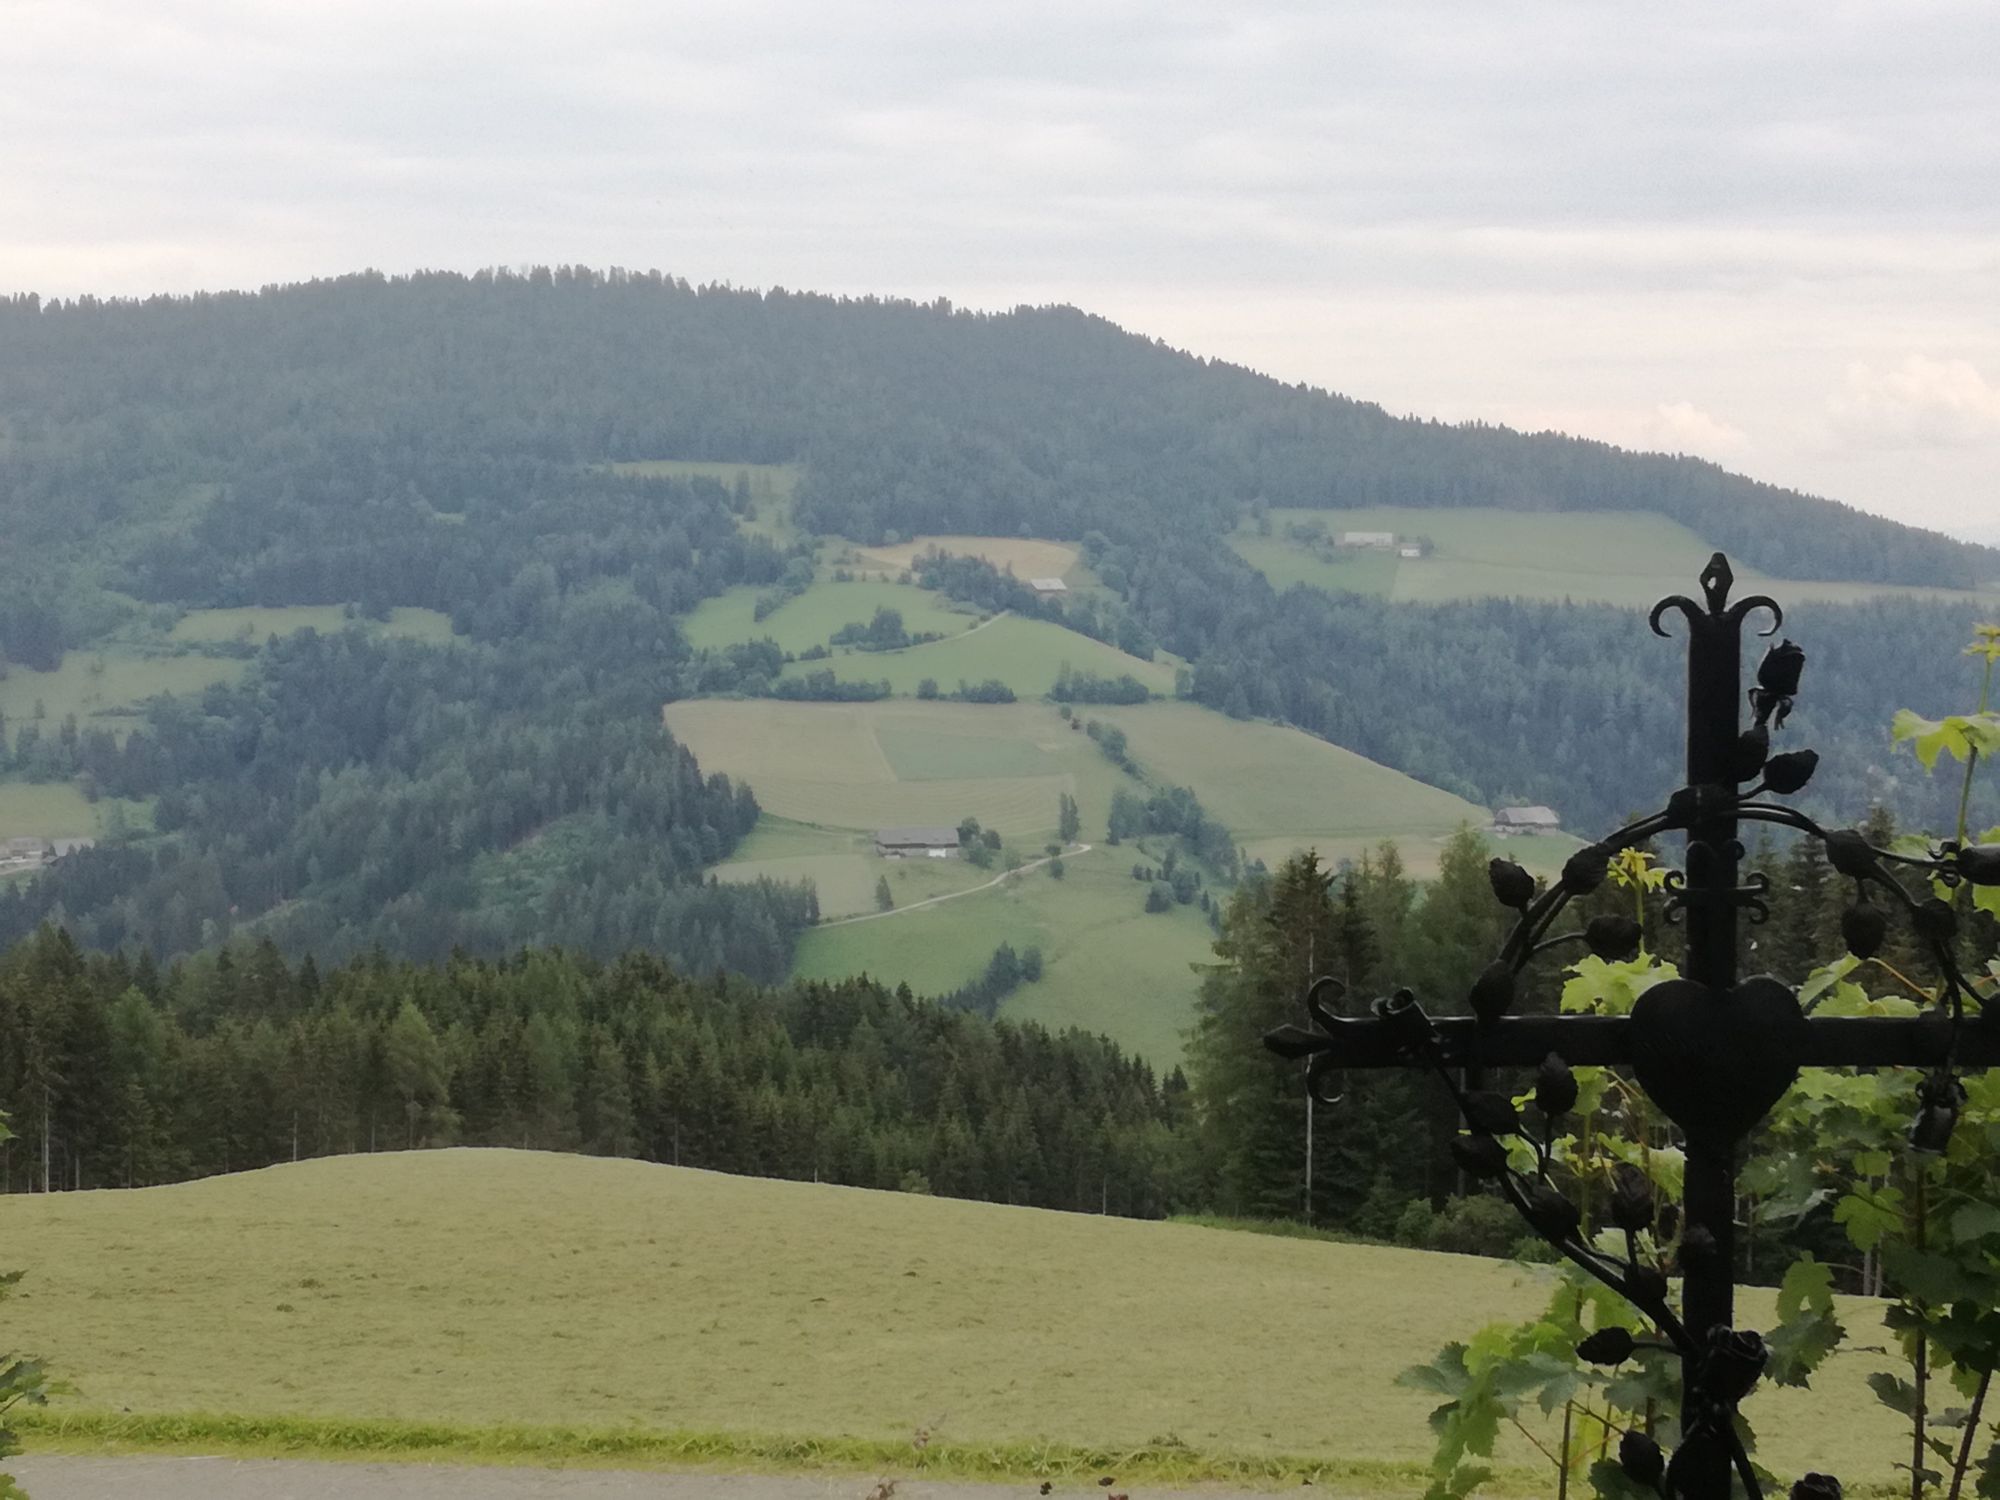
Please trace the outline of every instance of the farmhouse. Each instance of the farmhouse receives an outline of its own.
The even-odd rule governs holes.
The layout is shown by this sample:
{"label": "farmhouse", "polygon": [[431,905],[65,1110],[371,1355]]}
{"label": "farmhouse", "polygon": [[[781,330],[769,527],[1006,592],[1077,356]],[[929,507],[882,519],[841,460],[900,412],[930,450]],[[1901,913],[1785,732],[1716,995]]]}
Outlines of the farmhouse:
{"label": "farmhouse", "polygon": [[933,858],[955,857],[961,849],[956,828],[941,826],[917,826],[881,829],[874,834],[875,851],[880,856],[892,858],[928,857]]}
{"label": "farmhouse", "polygon": [[1497,835],[1505,836],[1514,834],[1554,832],[1560,830],[1560,817],[1555,811],[1545,806],[1534,805],[1498,809],[1494,815],[1492,830]]}
{"label": "farmhouse", "polygon": [[1423,557],[1423,549],[1421,545],[1413,543],[1401,543],[1397,549],[1399,557],[1406,559],[1416,559]]}
{"label": "farmhouse", "polygon": [[1061,578],[1047,577],[1037,577],[1028,580],[1030,587],[1039,595],[1054,595],[1068,592],[1067,586]]}
{"label": "farmhouse", "polygon": [[13,837],[0,840],[0,868],[11,872],[39,868],[55,856],[56,850],[49,839],[37,837]]}
{"label": "farmhouse", "polygon": [[1338,545],[1344,547],[1368,548],[1388,550],[1397,546],[1397,536],[1394,532],[1344,531],[1338,534]]}

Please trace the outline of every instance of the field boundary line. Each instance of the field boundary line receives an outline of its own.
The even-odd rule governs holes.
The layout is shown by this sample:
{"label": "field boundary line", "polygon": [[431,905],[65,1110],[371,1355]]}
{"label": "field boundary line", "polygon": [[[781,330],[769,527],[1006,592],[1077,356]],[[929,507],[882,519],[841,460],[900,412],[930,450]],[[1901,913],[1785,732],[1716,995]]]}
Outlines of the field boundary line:
{"label": "field boundary line", "polygon": [[819,930],[897,916],[990,890],[1017,876],[1024,875],[1051,863],[1055,858],[1091,853],[1096,846],[1086,843],[1078,843],[1065,848],[1061,855],[1044,857],[1004,872],[993,879],[976,886],[932,897],[904,906],[884,911],[869,912],[817,923],[811,930]]}
{"label": "field boundary line", "polygon": [[[308,1417],[195,1412],[151,1414],[68,1411],[15,1413],[29,1455],[194,1454],[364,1462],[460,1462],[489,1466],[616,1469],[747,1469],[770,1473],[904,1474],[1004,1483],[1053,1479],[1083,1482],[1109,1474],[1133,1483],[1226,1483],[1295,1491],[1303,1484],[1342,1483],[1351,1498],[1402,1496],[1431,1476],[1420,1462],[1205,1453],[1173,1443],[1091,1446],[1053,1442],[930,1441],[612,1427],[451,1424],[368,1418]],[[1535,1473],[1519,1470],[1496,1476],[1512,1496],[1539,1494]]]}

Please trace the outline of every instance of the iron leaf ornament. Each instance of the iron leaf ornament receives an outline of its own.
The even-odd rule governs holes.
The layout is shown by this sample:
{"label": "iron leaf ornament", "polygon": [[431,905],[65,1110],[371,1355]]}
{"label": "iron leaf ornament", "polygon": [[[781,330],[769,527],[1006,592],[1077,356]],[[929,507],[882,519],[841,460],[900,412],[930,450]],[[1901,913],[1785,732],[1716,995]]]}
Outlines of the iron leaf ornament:
{"label": "iron leaf ornament", "polygon": [[[1375,1001],[1362,1018],[1337,1015],[1340,986],[1317,979],[1305,996],[1311,1027],[1283,1026],[1265,1039],[1279,1055],[1308,1059],[1307,1085],[1318,1098],[1338,1097],[1328,1083],[1348,1068],[1426,1067],[1450,1090],[1465,1126],[1451,1153],[1468,1176],[1492,1184],[1560,1255],[1622,1295],[1655,1327],[1682,1365],[1681,1432],[1670,1454],[1652,1432],[1625,1431],[1617,1449],[1623,1475],[1667,1497],[1728,1500],[1733,1476],[1754,1500],[1764,1494],[1737,1432],[1735,1414],[1771,1358],[1760,1334],[1733,1327],[1734,1174],[1737,1148],[1808,1066],[1917,1066],[1926,1070],[1909,1139],[1914,1151],[1943,1151],[1965,1100],[1961,1071],[2000,1063],[2000,1004],[1978,1009],[1955,952],[1956,915],[1929,885],[2000,885],[2000,848],[1941,844],[1921,856],[1875,848],[1858,829],[1829,830],[1781,801],[1809,785],[1819,760],[1811,749],[1770,751],[1799,694],[1807,653],[1788,638],[1767,648],[1746,691],[1742,681],[1742,628],[1752,614],[1769,613],[1768,638],[1783,624],[1781,607],[1762,594],[1731,602],[1732,570],[1719,552],[1700,575],[1701,600],[1675,595],[1653,607],[1648,625],[1659,636],[1676,613],[1688,628],[1686,780],[1660,809],[1575,852],[1545,889],[1516,862],[1495,857],[1487,871],[1495,900],[1518,915],[1496,958],[1471,985],[1464,1014],[1432,1016],[1407,988]],[[1871,957],[1899,916],[1916,936],[1937,979],[1937,1005],[1915,1018],[1813,1017],[1785,978],[1736,974],[1737,922],[1765,917],[1765,876],[1739,877],[1742,823],[1785,827],[1819,842],[1835,875],[1854,884],[1841,932],[1855,957]],[[1622,1254],[1584,1236],[1581,1213],[1551,1172],[1557,1119],[1577,1106],[1576,1065],[1623,1067],[1685,1136],[1688,1157],[1676,1257],[1684,1281],[1681,1309],[1671,1305],[1667,1278],[1641,1245],[1660,1227],[1651,1182],[1630,1167],[1616,1174],[1609,1206]],[[1634,955],[1643,937],[1633,918],[1600,916],[1575,927],[1562,922],[1573,902],[1601,887],[1620,854],[1670,833],[1684,838],[1683,869],[1667,874],[1667,917],[1687,924],[1686,972],[1644,991],[1628,1015],[1513,1016],[1523,972],[1545,952],[1577,943],[1607,963]],[[1480,1081],[1490,1067],[1535,1068],[1531,1117]],[[1604,1327],[1583,1340],[1581,1358],[1615,1366],[1643,1346],[1629,1331]],[[1792,1486],[1793,1500],[1839,1500],[1839,1481],[1811,1473]]]}

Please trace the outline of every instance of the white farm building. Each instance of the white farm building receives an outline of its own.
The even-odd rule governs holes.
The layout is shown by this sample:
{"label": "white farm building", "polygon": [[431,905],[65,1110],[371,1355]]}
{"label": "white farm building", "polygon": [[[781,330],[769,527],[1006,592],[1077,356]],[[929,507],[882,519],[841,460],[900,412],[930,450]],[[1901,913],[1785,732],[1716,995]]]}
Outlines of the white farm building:
{"label": "white farm building", "polygon": [[908,858],[919,857],[942,858],[956,857],[960,850],[958,833],[955,827],[935,826],[915,826],[879,829],[874,836],[875,852],[880,856],[892,858]]}

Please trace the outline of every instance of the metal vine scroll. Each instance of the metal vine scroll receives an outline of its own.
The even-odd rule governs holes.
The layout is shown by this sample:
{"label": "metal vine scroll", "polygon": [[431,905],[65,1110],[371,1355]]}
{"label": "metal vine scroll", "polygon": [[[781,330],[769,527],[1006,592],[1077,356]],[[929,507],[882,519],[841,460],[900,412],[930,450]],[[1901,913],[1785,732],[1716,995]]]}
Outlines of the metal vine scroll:
{"label": "metal vine scroll", "polygon": [[[1963,1070],[2000,1065],[2000,1005],[1967,1008],[1973,993],[1954,953],[1955,909],[1906,879],[2000,886],[2000,847],[1940,843],[1923,858],[1876,848],[1856,829],[1830,830],[1778,800],[1806,787],[1818,763],[1813,750],[1769,753],[1797,695],[1805,653],[1788,639],[1767,649],[1746,696],[1742,683],[1742,626],[1752,614],[1769,613],[1768,638],[1783,624],[1778,604],[1761,595],[1730,602],[1733,573],[1719,552],[1701,574],[1702,601],[1676,595],[1654,606],[1649,623],[1658,636],[1676,611],[1688,624],[1686,782],[1660,810],[1577,852],[1545,893],[1516,865],[1494,862],[1495,896],[1520,914],[1498,956],[1469,990],[1469,1015],[1431,1016],[1407,988],[1373,1002],[1368,1017],[1338,1016],[1339,982],[1316,979],[1304,999],[1313,1027],[1283,1026],[1264,1040],[1280,1056],[1309,1059],[1306,1086],[1322,1101],[1337,1097],[1340,1070],[1428,1067],[1451,1089],[1466,1127],[1453,1152],[1466,1172],[1495,1183],[1531,1227],[1571,1262],[1624,1296],[1662,1331],[1682,1363],[1682,1419],[1670,1459],[1648,1434],[1628,1433],[1622,1452],[1628,1475],[1682,1500],[1728,1500],[1733,1470],[1753,1500],[1763,1493],[1736,1431],[1735,1410],[1763,1373],[1769,1355],[1759,1333],[1733,1327],[1735,1168],[1738,1145],[1788,1090],[1802,1067],[1907,1066],[1926,1070],[1910,1141],[1915,1150],[1941,1151],[1957,1123]],[[1812,1017],[1784,979],[1736,974],[1738,913],[1764,919],[1765,876],[1739,877],[1744,822],[1776,824],[1820,841],[1832,869],[1856,888],[1842,931],[1857,957],[1872,956],[1885,935],[1885,909],[1909,921],[1937,976],[1937,1005],[1912,1018]],[[1635,1231],[1654,1222],[1650,1188],[1633,1173],[1612,1197],[1611,1219],[1627,1231],[1625,1255],[1610,1255],[1584,1237],[1579,1209],[1553,1181],[1547,1143],[1527,1133],[1513,1099],[1480,1086],[1485,1067],[1539,1067],[1535,1105],[1552,1119],[1575,1106],[1574,1064],[1625,1068],[1687,1139],[1685,1190],[1677,1257],[1684,1283],[1680,1313],[1671,1308],[1667,1278],[1638,1255]],[[1631,957],[1641,938],[1635,920],[1601,916],[1575,931],[1554,930],[1567,906],[1601,886],[1619,852],[1674,831],[1685,835],[1684,869],[1670,876],[1668,912],[1686,921],[1686,974],[1644,991],[1628,1016],[1512,1016],[1520,974],[1539,953],[1576,939],[1604,957]],[[1532,1170],[1517,1169],[1504,1142],[1512,1135],[1534,1146]],[[1835,1480],[1811,1476],[1837,1495]]]}

